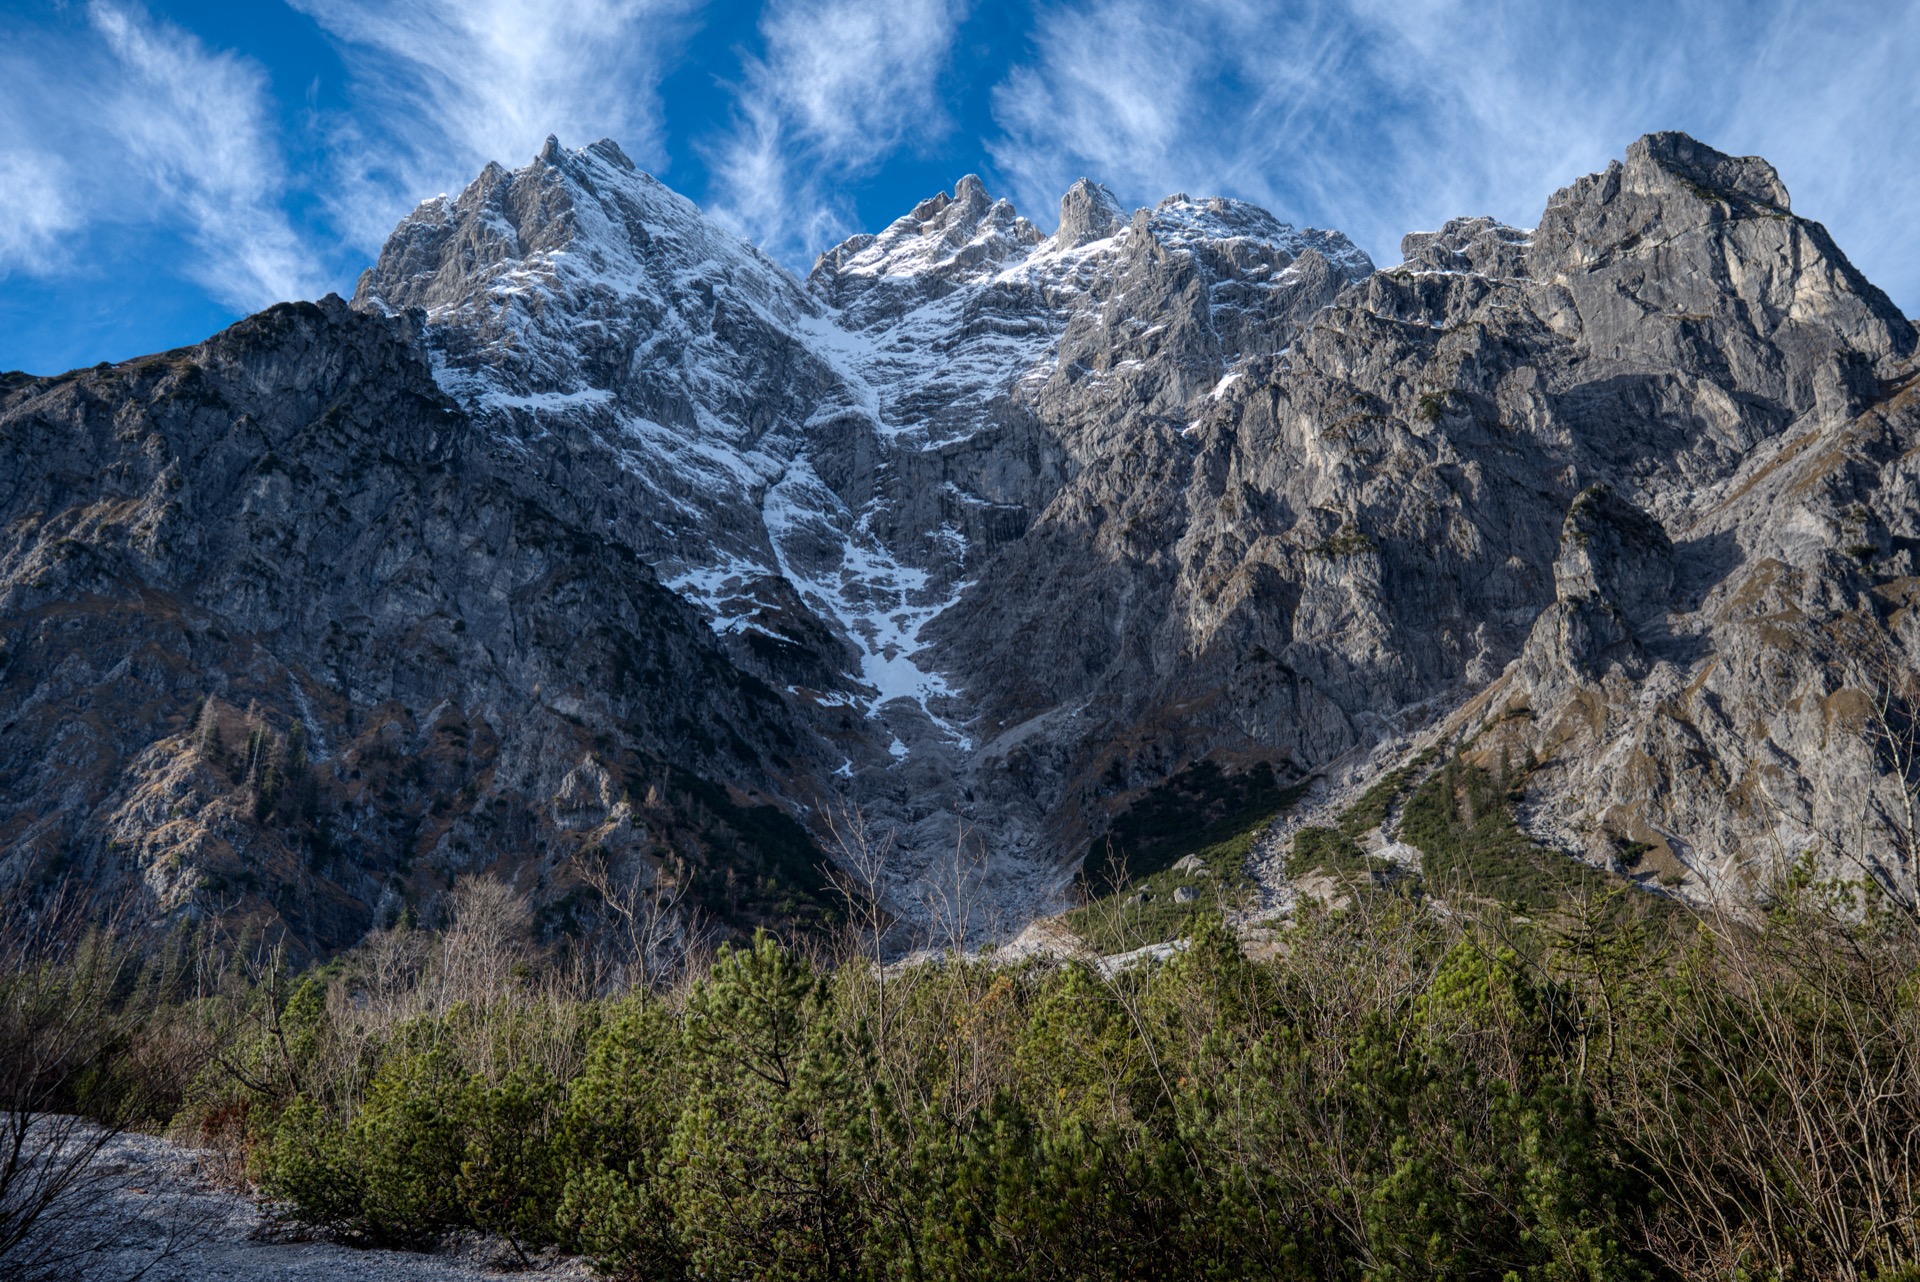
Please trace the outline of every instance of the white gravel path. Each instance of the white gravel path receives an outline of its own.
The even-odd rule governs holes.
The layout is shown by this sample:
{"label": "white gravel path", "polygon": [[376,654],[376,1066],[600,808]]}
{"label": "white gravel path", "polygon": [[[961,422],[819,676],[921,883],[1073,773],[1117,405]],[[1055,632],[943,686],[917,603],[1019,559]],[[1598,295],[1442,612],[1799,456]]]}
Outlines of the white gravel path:
{"label": "white gravel path", "polygon": [[457,1253],[426,1254],[358,1249],[327,1240],[299,1240],[269,1218],[251,1199],[216,1187],[209,1177],[218,1164],[211,1157],[154,1137],[127,1134],[114,1139],[102,1155],[102,1180],[93,1188],[98,1207],[94,1224],[106,1227],[101,1246],[71,1264],[74,1282],[110,1282],[138,1277],[140,1282],[484,1282],[497,1282],[511,1271],[522,1277],[584,1279],[593,1276],[578,1260],[545,1260],[533,1271],[525,1270],[502,1243],[465,1242]]}

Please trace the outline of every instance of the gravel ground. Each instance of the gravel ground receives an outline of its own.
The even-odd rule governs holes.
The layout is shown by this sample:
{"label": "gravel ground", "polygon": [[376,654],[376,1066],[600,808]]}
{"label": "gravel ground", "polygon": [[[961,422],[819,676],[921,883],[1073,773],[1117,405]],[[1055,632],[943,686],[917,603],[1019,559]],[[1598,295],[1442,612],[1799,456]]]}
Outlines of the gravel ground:
{"label": "gravel ground", "polygon": [[425,1254],[358,1249],[327,1240],[300,1239],[279,1226],[249,1198],[216,1186],[217,1158],[149,1136],[117,1136],[102,1153],[98,1180],[89,1189],[96,1206],[83,1225],[98,1240],[95,1248],[52,1273],[49,1277],[94,1282],[139,1278],[139,1282],[494,1282],[514,1271],[525,1277],[584,1279],[592,1276],[577,1259],[542,1259],[528,1272],[502,1242],[475,1239],[458,1243],[448,1252]]}

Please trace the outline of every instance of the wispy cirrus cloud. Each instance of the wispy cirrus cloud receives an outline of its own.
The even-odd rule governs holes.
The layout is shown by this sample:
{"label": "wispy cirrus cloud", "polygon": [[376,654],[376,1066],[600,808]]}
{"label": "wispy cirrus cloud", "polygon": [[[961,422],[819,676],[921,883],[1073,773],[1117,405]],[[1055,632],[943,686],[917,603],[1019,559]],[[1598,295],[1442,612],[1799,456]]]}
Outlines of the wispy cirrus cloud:
{"label": "wispy cirrus cloud", "polygon": [[[65,257],[62,251],[64,237],[85,222],[84,214],[74,203],[64,161],[57,154],[26,147],[13,147],[0,151],[0,273],[12,268],[41,273],[56,269]],[[12,122],[0,117],[0,128],[10,137],[21,136]]]}
{"label": "wispy cirrus cloud", "polygon": [[280,203],[287,178],[272,133],[265,75],[256,65],[235,55],[212,52],[193,36],[134,9],[97,2],[89,6],[90,19],[118,67],[118,88],[106,98],[100,124],[129,164],[162,200],[184,217],[202,257],[191,270],[223,302],[250,309],[283,299],[307,296],[320,286],[311,254],[294,231]]}
{"label": "wispy cirrus cloud", "polygon": [[611,135],[642,163],[661,165],[659,86],[684,38],[695,0],[447,0],[289,0],[339,41],[351,79],[352,111],[330,121],[335,168],[333,210],[351,242],[376,248],[402,214],[423,196],[465,185],[489,159],[515,166],[529,161],[550,132],[574,147]]}
{"label": "wispy cirrus cloud", "polygon": [[1920,141],[1908,124],[1920,109],[1920,6],[1778,0],[1737,7],[1701,0],[1610,6],[1541,6],[1516,0],[1468,5],[1462,0],[1355,0],[1354,15],[1366,28],[1379,78],[1408,104],[1389,133],[1393,159],[1410,158],[1426,194],[1405,204],[1428,226],[1450,213],[1489,211],[1516,223],[1532,222],[1553,189],[1621,154],[1634,137],[1654,129],[1679,128],[1729,152],[1763,155],[1781,170],[1800,212],[1827,220],[1841,243],[1875,279],[1912,305],[1920,294],[1920,266],[1912,256],[1909,211],[1920,196]]}
{"label": "wispy cirrus cloud", "polygon": [[732,128],[707,150],[717,213],[778,257],[796,260],[848,232],[851,208],[836,192],[845,180],[865,174],[904,149],[922,148],[947,134],[952,124],[939,88],[965,8],[957,0],[897,0],[883,5],[857,0],[775,0],[762,16],[763,55],[748,60],[738,87]]}
{"label": "wispy cirrus cloud", "polygon": [[1281,8],[1236,0],[1193,0],[1176,17],[1151,0],[1091,0],[1045,9],[1036,20],[1033,61],[1013,68],[993,92],[993,115],[1001,133],[987,145],[1003,178],[1011,182],[1021,206],[1044,219],[1065,187],[1082,175],[1105,182],[1125,199],[1145,203],[1179,190],[1275,201],[1287,191],[1275,176],[1318,190],[1343,184],[1337,155],[1353,147],[1366,91],[1361,35],[1343,6],[1309,3]]}
{"label": "wispy cirrus cloud", "polygon": [[1825,219],[1865,270],[1913,307],[1920,290],[1907,213],[1920,195],[1920,145],[1910,127],[1920,103],[1920,6],[1778,0],[1733,9],[1707,0],[1667,0],[1604,6],[1544,6],[1519,0],[1310,0],[1282,6],[1236,0],[1195,0],[1175,16],[1147,0],[1072,0],[1039,14],[1032,60],[1009,70],[994,92],[992,155],[1024,204],[1039,212],[1074,178],[1088,173],[1140,203],[1180,189],[1246,196],[1296,220],[1338,225],[1381,258],[1395,258],[1400,234],[1461,214],[1488,213],[1521,224],[1532,222],[1554,188],[1606,163],[1646,130],[1683,127],[1717,147],[1765,155],[1781,169],[1802,210]]}
{"label": "wispy cirrus cloud", "polygon": [[[307,296],[320,286],[313,256],[292,226],[282,204],[287,179],[275,139],[264,73],[257,65],[234,54],[213,50],[192,35],[137,8],[97,1],[87,7],[87,29],[32,31],[0,64],[0,121],[15,144],[0,153],[0,267],[39,273],[61,270],[72,262],[71,240],[100,225],[154,225],[184,234],[197,251],[181,270],[223,303],[247,311],[286,298]],[[111,86],[104,94],[74,95],[75,81]]]}
{"label": "wispy cirrus cloud", "polygon": [[[1824,220],[1856,263],[1910,311],[1920,311],[1920,256],[1910,224],[1920,193],[1920,4],[1864,0],[1622,0],[1606,5],[1542,5],[1532,0],[1039,0],[964,9],[971,0],[570,0],[288,0],[301,14],[236,24],[221,7],[178,0],[30,0],[13,4],[0,50],[0,271],[13,285],[0,299],[0,359],[54,369],[119,349],[187,342],[223,315],[344,283],[419,198],[465,185],[488,159],[522,164],[552,131],[574,146],[604,134],[790,264],[927,193],[926,179],[982,170],[1043,224],[1073,178],[1096,177],[1136,204],[1179,190],[1245,196],[1292,220],[1341,227],[1381,259],[1395,258],[1400,234],[1467,212],[1530,223],[1554,187],[1603,165],[1647,129],[1682,128],[1723,149],[1764,155],[1779,167],[1801,212]],[[276,101],[273,88],[307,87],[307,100]]]}

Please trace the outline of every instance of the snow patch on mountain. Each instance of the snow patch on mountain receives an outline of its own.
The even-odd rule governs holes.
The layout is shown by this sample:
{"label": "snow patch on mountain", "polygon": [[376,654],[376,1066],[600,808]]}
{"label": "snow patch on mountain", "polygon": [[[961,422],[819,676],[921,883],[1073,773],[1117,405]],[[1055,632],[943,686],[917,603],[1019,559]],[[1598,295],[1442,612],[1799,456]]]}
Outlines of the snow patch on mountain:
{"label": "snow patch on mountain", "polygon": [[822,481],[804,459],[796,459],[780,481],[766,490],[761,511],[782,574],[809,604],[838,622],[861,656],[858,680],[875,692],[867,707],[869,718],[895,700],[909,700],[964,751],[971,747],[966,735],[935,708],[957,696],[943,675],[923,669],[914,657],[922,648],[920,632],[928,622],[949,607],[970,584],[962,582],[941,593],[927,570],[902,563],[873,538],[870,513],[854,515]]}

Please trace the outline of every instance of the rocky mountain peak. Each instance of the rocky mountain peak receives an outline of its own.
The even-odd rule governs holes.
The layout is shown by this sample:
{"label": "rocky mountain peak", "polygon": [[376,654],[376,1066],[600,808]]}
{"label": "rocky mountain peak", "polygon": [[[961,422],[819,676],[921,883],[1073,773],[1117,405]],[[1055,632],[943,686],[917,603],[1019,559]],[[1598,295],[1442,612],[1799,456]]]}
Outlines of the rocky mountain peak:
{"label": "rocky mountain peak", "polygon": [[1401,252],[1405,265],[1416,270],[1448,272],[1469,272],[1490,277],[1514,277],[1526,275],[1526,251],[1530,244],[1530,233],[1483,216],[1451,219],[1437,232],[1414,232],[1402,237]]}
{"label": "rocky mountain peak", "polygon": [[[1861,276],[1821,225],[1789,212],[1785,187],[1765,160],[1727,156],[1680,133],[1650,134],[1629,147],[1627,161],[1581,179],[1553,195],[1532,240],[1529,269],[1544,280],[1585,280],[1634,300],[1635,311],[1654,321],[1647,335],[1669,328],[1665,318],[1692,315],[1719,319],[1736,306],[1757,315],[1764,333],[1777,335],[1796,363],[1819,361],[1818,351],[1851,350],[1884,372],[1915,350],[1915,331],[1882,291]],[[1799,378],[1810,389],[1811,375]]]}
{"label": "rocky mountain peak", "polygon": [[637,167],[615,140],[608,138],[602,138],[589,146],[588,150],[605,160],[628,172],[638,172]]}
{"label": "rocky mountain peak", "polygon": [[1060,249],[1071,249],[1117,234],[1126,224],[1119,202],[1107,188],[1086,178],[1076,181],[1061,198],[1059,224],[1053,239],[1054,245]]}
{"label": "rocky mountain peak", "polygon": [[1651,186],[1659,175],[1670,175],[1700,192],[1733,196],[1782,213],[1791,211],[1788,193],[1772,164],[1757,156],[1735,157],[1722,153],[1682,132],[1666,131],[1647,134],[1627,148],[1625,169],[1631,180]]}
{"label": "rocky mountain peak", "polygon": [[809,275],[807,283],[831,305],[846,311],[858,326],[918,300],[931,299],[993,273],[1028,252],[1044,238],[1007,200],[990,197],[980,177],[968,174],[957,183],[952,196],[939,192],[875,235],[859,235],[820,255]]}
{"label": "rocky mountain peak", "polygon": [[992,204],[992,198],[988,195],[984,182],[979,175],[970,173],[962,176],[955,185],[953,205],[967,212],[976,219]]}
{"label": "rocky mountain peak", "polygon": [[[690,421],[694,411],[684,392],[663,394],[657,382],[666,367],[682,373],[699,361],[686,347],[730,319],[725,299],[732,295],[737,320],[763,311],[770,325],[798,324],[818,309],[792,275],[703,214],[694,204],[639,170],[611,139],[570,151],[551,139],[530,164],[512,172],[492,163],[458,198],[423,206],[401,222],[357,288],[354,305],[371,311],[423,308],[440,336],[443,366],[469,397],[633,392],[655,418]],[[636,371],[633,357],[648,332],[655,335],[655,356]],[[683,341],[658,342],[684,325]]]}
{"label": "rocky mountain peak", "polygon": [[1327,262],[1337,276],[1355,281],[1373,271],[1372,260],[1342,233],[1311,228],[1296,228],[1249,201],[1219,197],[1197,199],[1181,194],[1165,198],[1150,210],[1136,210],[1129,232],[1132,253],[1145,252],[1149,245],[1192,253],[1213,276],[1238,277],[1283,271],[1310,251]]}
{"label": "rocky mountain peak", "polygon": [[[656,859],[653,788],[692,787],[712,815],[746,795],[804,826],[823,803],[859,805],[900,851],[892,904],[911,915],[958,850],[979,848],[975,903],[1010,925],[1059,904],[1076,861],[1114,818],[1196,763],[1274,781],[1356,771],[1484,731],[1542,767],[1529,784],[1530,832],[1599,861],[1616,835],[1670,852],[1661,874],[1717,883],[1745,845],[1827,832],[1842,776],[1891,796],[1867,749],[1837,748],[1822,702],[1850,678],[1832,638],[1842,621],[1898,651],[1894,609],[1920,549],[1912,465],[1914,329],[1787,200],[1772,169],[1667,133],[1557,193],[1532,232],[1473,217],[1405,238],[1402,265],[1380,272],[1339,232],[1295,227],[1242,200],[1175,196],[1129,214],[1096,182],[1075,182],[1047,239],[974,176],[822,255],[804,283],[632,164],[611,141],[486,168],[459,196],[426,202],[399,224],[352,303],[271,311],[213,345],[82,380],[0,387],[0,474],[42,477],[0,514],[0,597],[50,612],[73,591],[186,593],[223,634],[282,656],[241,736],[314,713],[308,742],[346,743],[378,724],[370,700],[406,698],[407,743],[437,745],[456,816],[406,848],[435,876],[501,861],[555,886],[573,833]],[[258,609],[262,587],[346,613],[362,580],[382,585],[376,646]],[[38,687],[64,670],[52,644],[0,672],[0,709],[62,706]],[[1705,818],[1714,791],[1752,775],[1793,815]],[[98,433],[101,404],[149,417],[170,444],[150,459]],[[429,462],[364,491],[388,422],[404,423]],[[126,529],[112,477],[150,472],[151,521]],[[98,798],[78,807],[74,841],[109,859]],[[57,812],[34,781],[1,833]],[[176,477],[232,530],[169,507]],[[208,689],[236,690],[204,673],[180,679],[178,721]],[[368,837],[352,896],[383,895]],[[679,784],[619,744],[700,769]],[[386,802],[337,778],[366,825]],[[313,511],[338,535],[291,554]],[[139,858],[192,863],[156,836]],[[100,653],[96,689],[112,690],[117,658]],[[109,478],[71,504],[78,476]],[[1474,717],[1525,708],[1490,729]]]}
{"label": "rocky mountain peak", "polygon": [[1785,192],[1765,162],[1727,156],[1679,134],[1650,135],[1630,148],[1628,160],[1581,179],[1553,195],[1526,249],[1526,274],[1558,292],[1543,299],[1549,324],[1622,372],[1683,369],[1734,396],[1724,409],[1737,450],[1815,409],[1832,420],[1858,411],[1915,349],[1915,328],[1853,267],[1822,226],[1787,211]]}

